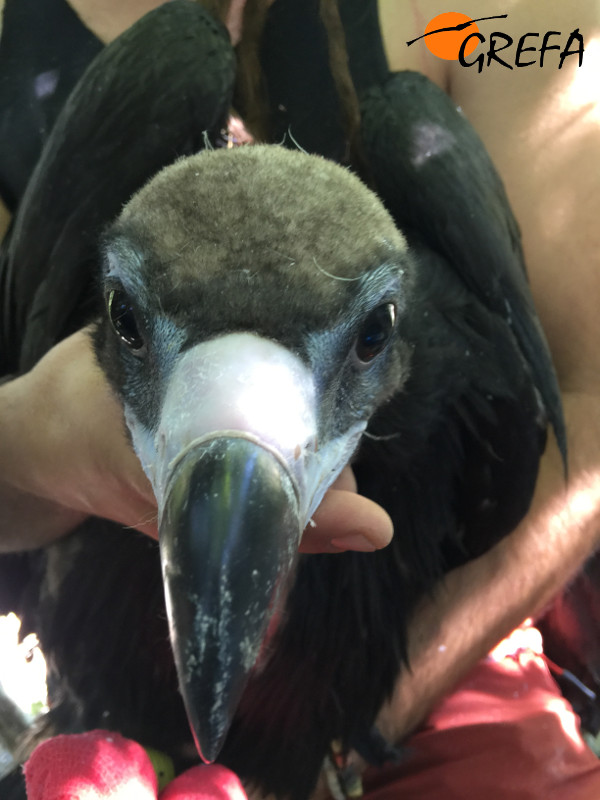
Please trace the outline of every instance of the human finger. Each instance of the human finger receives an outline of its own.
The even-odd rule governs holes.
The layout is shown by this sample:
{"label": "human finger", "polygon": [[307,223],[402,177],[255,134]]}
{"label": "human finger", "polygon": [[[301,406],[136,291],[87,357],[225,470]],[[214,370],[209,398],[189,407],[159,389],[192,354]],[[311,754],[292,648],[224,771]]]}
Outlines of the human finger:
{"label": "human finger", "polygon": [[356,493],[356,484],[351,470],[346,468],[336,483],[327,493],[304,532],[299,549],[301,553],[338,553],[348,550],[371,552],[384,547],[390,542],[393,534],[393,524],[387,512],[380,506],[367,498]]}

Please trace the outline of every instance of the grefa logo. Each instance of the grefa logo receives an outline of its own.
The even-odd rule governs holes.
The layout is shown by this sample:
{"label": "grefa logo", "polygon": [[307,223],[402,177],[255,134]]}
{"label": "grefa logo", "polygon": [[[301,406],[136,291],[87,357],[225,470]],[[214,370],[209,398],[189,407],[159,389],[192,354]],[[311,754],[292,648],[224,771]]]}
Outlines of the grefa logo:
{"label": "grefa logo", "polygon": [[[578,56],[578,66],[582,67],[584,51],[584,40],[578,28],[567,34],[558,31],[530,32],[523,33],[518,40],[501,31],[495,31],[486,36],[479,31],[478,22],[508,18],[506,14],[473,19],[459,12],[446,12],[438,15],[430,20],[422,35],[406,43],[409,47],[422,40],[427,47],[435,56],[448,60],[457,60],[465,68],[477,66],[479,74],[485,67],[500,66],[510,69],[534,66],[561,69],[566,59],[572,56]],[[487,48],[474,57],[469,58],[481,43]]]}

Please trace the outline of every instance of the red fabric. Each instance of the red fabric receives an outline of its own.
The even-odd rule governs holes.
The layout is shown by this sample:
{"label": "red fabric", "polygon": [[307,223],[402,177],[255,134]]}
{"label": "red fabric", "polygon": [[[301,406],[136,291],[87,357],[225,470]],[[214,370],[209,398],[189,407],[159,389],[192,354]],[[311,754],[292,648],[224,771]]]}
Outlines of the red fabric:
{"label": "red fabric", "polygon": [[[58,736],[48,740],[37,747],[24,767],[28,800],[157,800],[157,779],[151,762],[145,750],[137,743],[112,732],[98,730],[83,734]],[[235,774],[222,765],[193,767],[174,780],[160,793],[160,800],[248,800],[243,788]]]}
{"label": "red fabric", "polygon": [[247,796],[239,779],[232,771],[222,765],[213,765],[209,766],[198,766],[188,770],[166,786],[160,796],[160,800],[248,800]]}
{"label": "red fabric", "polygon": [[600,762],[581,738],[578,719],[564,699],[541,657],[541,638],[535,629],[519,630],[474,669],[452,694],[441,703],[421,730],[409,741],[403,763],[366,774],[364,781],[366,800],[466,800],[600,800]]}
{"label": "red fabric", "polygon": [[112,732],[97,730],[85,734],[77,735],[60,735],[46,741],[37,747],[24,767],[28,800],[157,800],[157,779],[151,763],[143,747],[137,743]]}

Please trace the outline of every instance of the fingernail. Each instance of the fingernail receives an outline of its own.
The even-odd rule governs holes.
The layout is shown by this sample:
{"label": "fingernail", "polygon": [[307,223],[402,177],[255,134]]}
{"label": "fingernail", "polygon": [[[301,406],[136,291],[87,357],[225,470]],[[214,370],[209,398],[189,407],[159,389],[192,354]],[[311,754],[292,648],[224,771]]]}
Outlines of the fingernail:
{"label": "fingernail", "polygon": [[372,552],[377,549],[370,540],[361,534],[353,534],[344,537],[333,539],[331,540],[331,544],[339,550],[351,550],[363,552]]}

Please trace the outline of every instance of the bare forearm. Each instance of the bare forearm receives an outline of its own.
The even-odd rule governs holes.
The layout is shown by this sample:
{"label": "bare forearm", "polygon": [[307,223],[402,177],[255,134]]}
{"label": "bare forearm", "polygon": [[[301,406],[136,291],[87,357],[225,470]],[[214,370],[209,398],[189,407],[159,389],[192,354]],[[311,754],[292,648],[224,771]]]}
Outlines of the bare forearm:
{"label": "bare forearm", "polygon": [[572,395],[564,398],[572,455],[568,487],[564,485],[562,464],[553,441],[542,462],[538,485],[530,513],[513,533],[487,554],[450,574],[434,598],[422,605],[411,627],[410,646],[411,671],[406,673],[398,684],[391,702],[381,713],[380,726],[390,740],[400,740],[417,727],[437,703],[494,645],[527,617],[537,615],[572,577],[598,545],[600,524],[600,444],[598,440],[598,402],[596,398]]}

